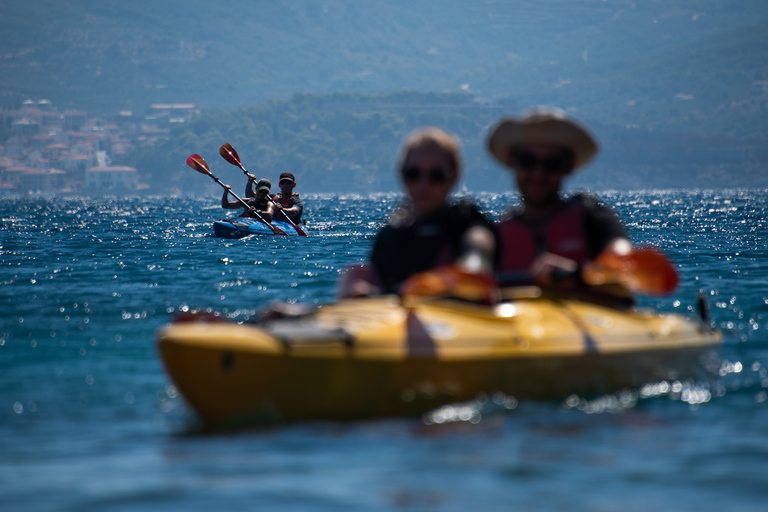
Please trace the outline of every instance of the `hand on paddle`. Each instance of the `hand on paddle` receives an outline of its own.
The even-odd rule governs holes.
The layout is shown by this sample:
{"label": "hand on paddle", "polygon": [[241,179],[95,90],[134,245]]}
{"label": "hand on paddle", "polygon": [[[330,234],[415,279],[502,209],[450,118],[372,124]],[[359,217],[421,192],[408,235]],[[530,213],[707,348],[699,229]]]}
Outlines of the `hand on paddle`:
{"label": "hand on paddle", "polygon": [[546,287],[567,288],[577,285],[579,281],[588,286],[596,287],[608,285],[619,285],[630,292],[651,295],[667,295],[674,292],[678,283],[678,275],[669,258],[660,250],[652,247],[632,248],[628,241],[623,240],[604,251],[593,261],[585,263],[580,268],[575,261],[549,253],[542,254],[533,264],[531,270],[531,279],[537,285]]}

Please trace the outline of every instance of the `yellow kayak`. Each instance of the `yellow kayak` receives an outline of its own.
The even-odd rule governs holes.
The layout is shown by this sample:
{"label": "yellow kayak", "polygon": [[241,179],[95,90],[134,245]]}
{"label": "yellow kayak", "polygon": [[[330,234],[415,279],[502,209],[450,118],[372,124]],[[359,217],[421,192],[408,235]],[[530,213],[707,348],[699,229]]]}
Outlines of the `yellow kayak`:
{"label": "yellow kayak", "polygon": [[382,297],[343,300],[295,317],[277,319],[256,324],[243,324],[210,318],[172,323],[159,332],[159,349],[168,372],[183,396],[208,425],[219,426],[258,422],[291,421],[311,419],[352,419],[421,414],[440,406],[498,392],[520,399],[560,400],[572,394],[594,396],[656,381],[694,378],[706,372],[707,362],[715,360],[722,336],[702,322],[677,315],[614,308],[578,300],[520,293],[518,298],[488,307],[450,299]]}

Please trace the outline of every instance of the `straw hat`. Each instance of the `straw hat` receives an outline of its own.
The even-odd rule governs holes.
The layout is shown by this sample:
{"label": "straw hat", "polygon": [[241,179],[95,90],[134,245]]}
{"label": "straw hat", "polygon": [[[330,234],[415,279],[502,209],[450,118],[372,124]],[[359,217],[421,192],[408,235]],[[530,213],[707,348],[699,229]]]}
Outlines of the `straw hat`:
{"label": "straw hat", "polygon": [[588,163],[597,153],[599,148],[595,139],[587,129],[568,117],[560,109],[538,108],[525,114],[519,118],[504,118],[491,131],[488,140],[488,149],[498,162],[509,168],[509,156],[512,150],[523,145],[552,145],[569,149],[573,152],[575,160],[574,170]]}

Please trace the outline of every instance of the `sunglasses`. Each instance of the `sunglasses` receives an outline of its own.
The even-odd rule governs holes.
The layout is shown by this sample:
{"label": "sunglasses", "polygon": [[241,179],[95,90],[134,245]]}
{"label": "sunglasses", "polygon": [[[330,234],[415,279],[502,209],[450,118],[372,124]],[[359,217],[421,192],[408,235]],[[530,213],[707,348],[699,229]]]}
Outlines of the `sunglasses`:
{"label": "sunglasses", "polygon": [[514,151],[513,156],[514,167],[520,170],[531,172],[538,168],[548,173],[564,173],[569,171],[573,168],[574,160],[573,155],[567,151],[546,156],[540,156],[528,151]]}
{"label": "sunglasses", "polygon": [[289,184],[293,184],[294,183],[293,181],[288,179],[283,179],[285,180],[280,180],[279,183],[281,185]]}
{"label": "sunglasses", "polygon": [[454,171],[449,167],[434,167],[423,172],[419,167],[414,166],[403,169],[402,173],[403,179],[406,184],[414,184],[423,180],[425,180],[434,185],[444,184],[448,182]]}

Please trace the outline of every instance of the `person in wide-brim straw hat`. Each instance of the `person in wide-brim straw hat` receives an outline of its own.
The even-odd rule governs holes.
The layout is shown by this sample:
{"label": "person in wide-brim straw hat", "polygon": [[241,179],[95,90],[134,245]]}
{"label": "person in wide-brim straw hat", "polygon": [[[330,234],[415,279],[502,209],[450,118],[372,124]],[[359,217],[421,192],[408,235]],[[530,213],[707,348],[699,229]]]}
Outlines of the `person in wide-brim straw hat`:
{"label": "person in wide-brim straw hat", "polygon": [[566,116],[562,111],[547,108],[533,110],[519,118],[504,118],[495,126],[488,140],[488,146],[491,153],[500,164],[511,167],[513,154],[518,148],[533,145],[549,145],[569,149],[573,156],[573,166],[570,172],[587,164],[595,157],[599,149],[598,143],[589,131],[580,124]]}
{"label": "person in wide-brim straw hat", "polygon": [[576,274],[580,267],[605,253],[627,254],[631,249],[631,244],[620,220],[612,210],[599,204],[593,196],[578,194],[568,198],[562,196],[562,187],[565,179],[594,159],[598,152],[598,144],[593,135],[583,126],[560,110],[548,108],[537,108],[520,116],[501,119],[491,130],[488,139],[488,150],[500,164],[514,171],[516,184],[522,196],[522,208],[513,211],[503,219],[499,226],[502,253],[500,275],[501,283],[517,281],[524,275],[537,284],[551,286],[555,284],[553,277],[557,273]]}

